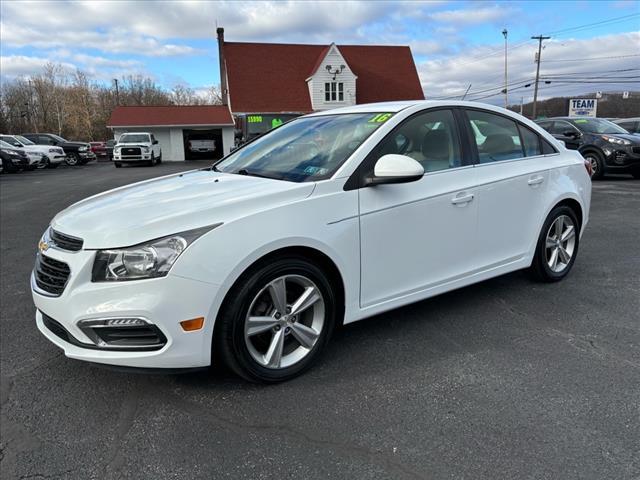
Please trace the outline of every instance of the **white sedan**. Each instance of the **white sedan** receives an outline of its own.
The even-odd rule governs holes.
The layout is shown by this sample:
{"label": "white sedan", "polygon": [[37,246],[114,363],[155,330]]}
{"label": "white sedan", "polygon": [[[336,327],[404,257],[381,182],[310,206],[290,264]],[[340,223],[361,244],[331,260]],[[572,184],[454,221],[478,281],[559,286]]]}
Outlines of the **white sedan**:
{"label": "white sedan", "polygon": [[505,109],[468,102],[415,101],[363,105],[312,114],[290,121],[230,154],[210,168],[172,175],[127,186],[88,198],[57,214],[41,240],[31,282],[38,329],[70,358],[120,366],[161,369],[192,369],[221,361],[250,381],[277,382],[296,376],[315,363],[336,327],[518,269],[528,269],[539,281],[554,282],[566,277],[576,260],[580,239],[589,218],[591,187],[588,166],[577,152],[566,149],[534,123]]}

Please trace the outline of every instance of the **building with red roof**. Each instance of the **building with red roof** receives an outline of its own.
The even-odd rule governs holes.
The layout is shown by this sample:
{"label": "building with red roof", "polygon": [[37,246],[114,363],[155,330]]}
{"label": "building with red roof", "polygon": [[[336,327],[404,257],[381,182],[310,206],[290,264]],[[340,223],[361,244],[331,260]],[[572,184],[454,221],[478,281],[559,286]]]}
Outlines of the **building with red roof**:
{"label": "building with red roof", "polygon": [[236,118],[240,118],[245,134],[245,140],[268,129],[277,124],[294,116],[310,112],[358,104],[386,101],[425,99],[410,48],[406,46],[350,45],[320,45],[225,42],[224,28],[217,28],[222,92]]}
{"label": "building with red roof", "polygon": [[229,153],[234,144],[234,120],[227,105],[191,105],[189,106],[118,106],[113,110],[107,126],[112,129],[116,138],[126,132],[147,132],[153,134],[158,141],[163,153],[163,158],[170,160],[201,159],[215,159]]}

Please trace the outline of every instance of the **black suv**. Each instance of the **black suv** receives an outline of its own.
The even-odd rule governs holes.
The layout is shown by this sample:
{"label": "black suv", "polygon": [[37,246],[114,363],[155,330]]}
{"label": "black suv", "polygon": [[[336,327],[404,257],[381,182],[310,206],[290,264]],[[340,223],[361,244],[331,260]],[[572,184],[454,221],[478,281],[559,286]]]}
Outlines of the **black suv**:
{"label": "black suv", "polygon": [[585,159],[590,161],[593,173],[592,178],[597,179],[608,173],[627,173],[640,180],[640,136],[631,134],[619,126],[607,120],[596,118],[572,117],[556,117],[536,120],[540,126],[552,134],[555,138],[564,142],[567,148],[579,151]]}
{"label": "black suv", "polygon": [[71,166],[83,164],[96,159],[96,155],[92,152],[88,143],[78,142],[70,142],[57,135],[48,133],[24,133],[23,136],[36,144],[43,145],[53,145],[61,147],[64,151],[66,156],[66,163]]}

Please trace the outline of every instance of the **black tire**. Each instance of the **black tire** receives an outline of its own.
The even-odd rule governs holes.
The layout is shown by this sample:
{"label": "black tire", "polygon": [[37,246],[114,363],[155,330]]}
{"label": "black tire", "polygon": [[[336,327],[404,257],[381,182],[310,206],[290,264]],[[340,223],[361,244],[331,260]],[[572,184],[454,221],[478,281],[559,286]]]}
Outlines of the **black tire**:
{"label": "black tire", "polygon": [[114,164],[116,168],[120,168],[122,167],[122,163],[120,162],[114,162]]}
{"label": "black tire", "polygon": [[50,164],[50,161],[48,157],[47,156],[43,156],[44,162],[39,164],[38,164],[36,168],[40,169],[49,168]]}
{"label": "black tire", "polygon": [[157,164],[161,164],[162,162],[162,154],[161,152],[157,160]]}
{"label": "black tire", "polygon": [[10,161],[8,160],[6,161],[2,161],[3,169],[4,172],[9,173],[15,173],[20,169]]}
{"label": "black tire", "polygon": [[[534,279],[543,282],[556,282],[561,280],[567,276],[571,270],[579,251],[580,235],[580,225],[578,221],[577,216],[573,209],[565,205],[561,205],[553,209],[548,216],[544,223],[537,242],[535,253],[529,272]],[[568,216],[575,226],[574,233],[575,243],[570,260],[562,270],[558,272],[552,270],[547,261],[547,252],[546,239],[551,227],[557,219],[562,216]]]}
{"label": "black tire", "polygon": [[600,153],[596,151],[589,151],[583,154],[584,159],[590,162],[593,172],[591,176],[592,180],[598,180],[603,178],[605,171],[604,163],[604,159]]}
{"label": "black tire", "polygon": [[80,164],[81,160],[79,154],[75,152],[72,152],[67,155],[65,159],[66,164],[70,166],[76,166]]}
{"label": "black tire", "polygon": [[[229,292],[217,318],[212,346],[212,358],[225,364],[238,375],[252,382],[261,383],[275,383],[289,380],[301,374],[315,363],[329,340],[337,322],[337,314],[338,310],[335,293],[327,276],[322,269],[302,256],[288,255],[259,264],[241,276]],[[261,365],[251,356],[244,337],[244,326],[246,317],[253,300],[268,283],[284,275],[301,275],[312,281],[321,293],[324,301],[324,324],[316,342],[308,353],[301,360],[287,367],[274,369]]]}

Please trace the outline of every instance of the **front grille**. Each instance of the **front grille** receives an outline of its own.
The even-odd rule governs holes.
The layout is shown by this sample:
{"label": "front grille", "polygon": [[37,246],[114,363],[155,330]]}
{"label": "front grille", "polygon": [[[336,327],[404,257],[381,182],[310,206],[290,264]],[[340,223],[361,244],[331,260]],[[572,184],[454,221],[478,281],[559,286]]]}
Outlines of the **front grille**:
{"label": "front grille", "polygon": [[54,296],[60,296],[64,290],[70,274],[70,268],[66,263],[59,261],[38,253],[36,259],[34,272],[36,285],[42,290]]}
{"label": "front grille", "polygon": [[141,149],[138,147],[125,147],[121,149],[121,155],[126,156],[137,155],[141,155]]}
{"label": "front grille", "polygon": [[632,147],[632,150],[634,154],[640,154],[640,147]]}
{"label": "front grille", "polygon": [[83,244],[83,240],[79,238],[70,236],[62,233],[55,230],[51,229],[50,234],[50,238],[55,245],[59,248],[64,250],[73,251],[78,251],[82,249]]}

